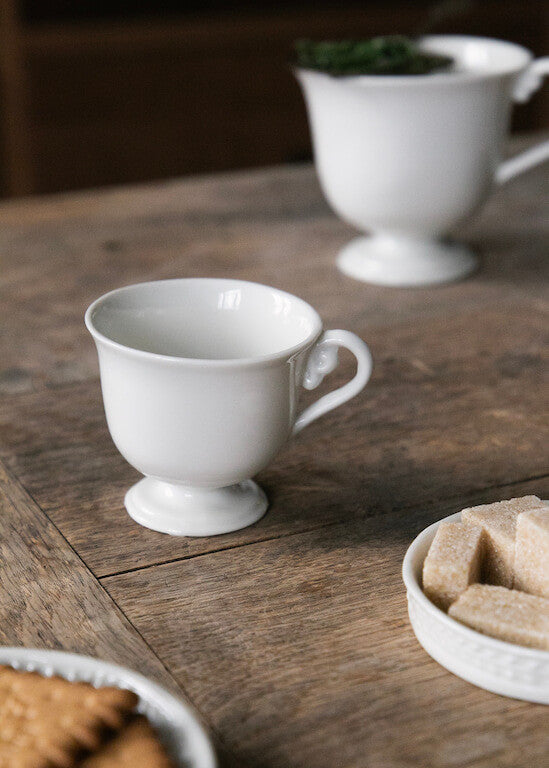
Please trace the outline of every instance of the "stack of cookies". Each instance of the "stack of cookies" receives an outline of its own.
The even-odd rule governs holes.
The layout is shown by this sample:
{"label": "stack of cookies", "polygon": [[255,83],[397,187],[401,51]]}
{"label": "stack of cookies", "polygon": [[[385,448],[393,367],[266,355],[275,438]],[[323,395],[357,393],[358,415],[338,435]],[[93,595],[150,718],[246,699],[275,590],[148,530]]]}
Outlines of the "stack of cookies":
{"label": "stack of cookies", "polygon": [[96,688],[85,682],[70,682],[59,677],[44,677],[34,672],[22,672],[0,665],[0,768],[137,768],[142,765],[151,768],[175,768],[154,730],[145,717],[136,714],[137,696],[131,691],[110,687]]}
{"label": "stack of cookies", "polygon": [[500,502],[463,509],[460,522],[444,522],[440,524],[423,566],[423,589],[427,597],[440,608],[457,620],[480,632],[502,640],[549,651],[549,509],[537,496],[525,496]]}

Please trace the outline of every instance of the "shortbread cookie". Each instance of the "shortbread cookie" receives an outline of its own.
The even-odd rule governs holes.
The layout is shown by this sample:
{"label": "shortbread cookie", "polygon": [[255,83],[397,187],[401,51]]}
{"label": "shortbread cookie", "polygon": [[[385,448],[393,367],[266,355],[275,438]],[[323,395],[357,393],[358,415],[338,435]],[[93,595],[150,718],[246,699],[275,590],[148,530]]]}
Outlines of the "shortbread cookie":
{"label": "shortbread cookie", "polygon": [[479,581],[482,561],[484,533],[480,526],[465,522],[444,522],[439,525],[423,566],[423,589],[427,597],[443,610],[447,610],[453,601],[472,583]]}
{"label": "shortbread cookie", "polygon": [[81,764],[81,768],[175,768],[174,764],[168,756],[155,731],[144,716],[140,716],[131,722],[95,753],[84,760]]}
{"label": "shortbread cookie", "polygon": [[125,722],[129,713],[137,703],[137,696],[129,691],[108,687],[96,689],[88,683],[70,682],[58,677],[45,677],[33,672],[16,671],[10,667],[0,666],[0,768],[71,768],[81,751],[96,750],[101,743],[105,733],[119,730]]}
{"label": "shortbread cookie", "polygon": [[448,615],[464,624],[486,635],[513,643],[538,649],[549,650],[549,600],[505,587],[482,584],[476,584],[469,587],[450,607]]}
{"label": "shortbread cookie", "polygon": [[490,584],[499,585],[509,588],[513,587],[515,551],[515,540],[517,520],[519,513],[542,506],[538,496],[525,496],[523,497],[464,509],[461,514],[462,520],[481,525],[485,531],[485,552],[482,579]]}
{"label": "shortbread cookie", "polygon": [[516,539],[514,588],[536,595],[549,598],[549,507],[544,506],[537,509],[522,513],[518,516]]}

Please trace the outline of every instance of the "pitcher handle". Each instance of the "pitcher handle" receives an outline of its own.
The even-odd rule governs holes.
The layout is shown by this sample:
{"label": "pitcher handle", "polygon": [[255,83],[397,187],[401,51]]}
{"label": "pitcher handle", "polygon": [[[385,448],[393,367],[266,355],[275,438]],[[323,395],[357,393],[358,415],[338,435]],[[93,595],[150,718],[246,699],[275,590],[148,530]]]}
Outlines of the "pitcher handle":
{"label": "pitcher handle", "polygon": [[315,345],[309,356],[304,377],[303,386],[308,389],[314,389],[319,385],[325,376],[336,368],[338,363],[338,347],[344,347],[351,351],[357,359],[357,370],[353,379],[339,388],[325,395],[304,410],[296,420],[293,430],[294,435],[314,420],[356,396],[365,386],[369,379],[372,371],[372,357],[369,349],[365,342],[353,333],[343,330],[330,330],[323,333]]}
{"label": "pitcher handle", "polygon": [[[537,165],[549,160],[549,139],[501,163],[496,172],[496,182],[500,184],[504,183],[515,176]],[[549,57],[543,57],[532,62],[516,81],[513,92],[513,101],[518,102],[526,102],[541,85],[544,76],[549,74]]]}

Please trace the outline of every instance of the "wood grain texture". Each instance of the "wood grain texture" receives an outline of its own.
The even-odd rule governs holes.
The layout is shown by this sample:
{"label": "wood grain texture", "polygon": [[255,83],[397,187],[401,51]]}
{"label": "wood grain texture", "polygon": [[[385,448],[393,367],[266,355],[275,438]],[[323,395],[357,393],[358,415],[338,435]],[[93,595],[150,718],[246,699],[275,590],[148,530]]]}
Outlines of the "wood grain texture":
{"label": "wood grain texture", "polygon": [[1,589],[0,612],[0,640],[3,644],[50,648],[85,653],[142,670],[164,684],[176,689],[174,681],[128,621],[89,572],[82,561],[15,479],[0,465],[0,585]]}
{"label": "wood grain texture", "polygon": [[[1,645],[60,650],[88,655],[131,668],[159,683],[182,699],[188,699],[183,688],[147,644],[87,568],[81,559],[13,476],[0,464],[0,641]],[[216,734],[212,734],[221,768],[236,768],[232,757]]]}
{"label": "wood grain texture", "polygon": [[[494,309],[443,318],[429,318],[388,328],[353,328],[370,341],[376,363],[374,377],[363,395],[310,427],[259,476],[272,501],[271,511],[258,525],[230,535],[203,539],[173,538],[136,526],[123,509],[124,492],[139,476],[118,454],[107,433],[97,381],[70,388],[55,388],[0,400],[0,455],[98,576],[315,527],[331,522],[381,514],[394,509],[435,503],[441,499],[473,494],[486,488],[546,473],[548,431],[546,417],[549,395],[542,383],[547,367],[545,339],[548,316],[525,302],[503,310]],[[352,362],[345,358],[335,383],[352,376]]]}
{"label": "wood grain texture", "polygon": [[[545,762],[548,754],[547,709],[489,694],[447,673],[427,656],[416,640],[407,621],[405,593],[399,570],[408,542],[427,524],[462,507],[457,503],[437,511],[389,513],[374,519],[353,521],[315,531],[108,578],[101,582],[179,679],[183,681],[243,766],[326,768],[342,767],[385,768],[488,766],[515,768]],[[501,494],[549,492],[548,481],[501,489]]]}
{"label": "wood grain texture", "polygon": [[[346,279],[334,269],[334,254],[353,233],[328,211],[310,167],[276,169],[11,203],[0,207],[0,419],[1,553],[7,565],[1,575],[0,640],[87,651],[122,663],[137,659],[145,672],[175,685],[171,675],[206,716],[236,766],[337,768],[522,768],[547,761],[546,709],[486,694],[449,675],[420,650],[408,626],[399,568],[407,544],[423,526],[464,506],[532,492],[549,497],[547,351],[548,175],[540,168],[497,191],[480,217],[459,234],[483,253],[481,272],[463,283],[434,290],[383,290]],[[171,538],[134,525],[122,508],[123,493],[138,476],[113,447],[104,421],[94,348],[83,326],[83,310],[96,296],[121,284],[151,279],[195,275],[241,277],[275,285],[303,296],[317,307],[327,327],[347,327],[369,342],[376,362],[371,382],[360,397],[310,426],[258,477],[271,498],[271,510],[259,524],[240,532],[210,539]],[[340,369],[321,386],[329,389],[353,375],[353,361],[342,353]],[[318,395],[304,392],[303,404]]]}
{"label": "wood grain texture", "polygon": [[127,283],[151,279],[184,276],[235,276],[268,283],[298,293],[317,307],[326,323],[366,328],[405,322],[411,318],[443,315],[499,304],[511,295],[546,300],[548,222],[546,212],[549,195],[549,177],[541,167],[498,190],[477,221],[459,234],[482,252],[482,270],[467,282],[428,291],[381,289],[348,279],[333,268],[337,251],[354,233],[328,211],[311,168],[290,167],[161,184],[143,188],[107,190],[3,204],[0,208],[0,298],[3,314],[0,330],[0,392],[9,394],[83,380],[98,374],[94,348],[81,322],[86,306],[102,292]]}
{"label": "wood grain texture", "polygon": [[[478,221],[462,234],[484,251],[483,270],[468,282],[431,291],[379,289],[344,278],[333,268],[334,253],[352,232],[328,212],[310,167],[278,169],[161,184],[148,188],[84,193],[9,204],[0,208],[0,299],[5,310],[0,332],[0,454],[97,574],[101,575],[398,508],[429,503],[547,472],[544,408],[548,391],[540,385],[546,368],[546,316],[547,174],[541,168],[499,190]],[[261,477],[272,499],[271,513],[257,526],[219,539],[200,540],[174,539],[139,528],[128,519],[122,506],[124,491],[138,477],[112,446],[105,425],[98,383],[95,349],[81,322],[85,308],[98,294],[118,285],[141,280],[188,275],[217,275],[255,279],[297,292],[317,306],[328,327],[346,327],[362,335],[372,346],[375,359],[374,376],[363,396],[309,428]],[[342,368],[325,386],[335,385],[353,373],[350,361],[342,355]],[[39,264],[40,280],[32,280]]]}

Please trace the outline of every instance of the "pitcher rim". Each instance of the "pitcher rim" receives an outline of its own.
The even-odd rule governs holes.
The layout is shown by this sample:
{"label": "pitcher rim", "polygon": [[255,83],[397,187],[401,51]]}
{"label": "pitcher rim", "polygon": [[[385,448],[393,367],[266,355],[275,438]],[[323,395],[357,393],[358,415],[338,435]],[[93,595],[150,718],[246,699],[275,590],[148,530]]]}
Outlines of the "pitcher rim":
{"label": "pitcher rim", "polygon": [[363,86],[373,86],[378,88],[403,86],[410,87],[466,83],[495,79],[520,73],[529,65],[534,58],[533,53],[522,45],[502,39],[470,35],[426,35],[418,38],[419,42],[437,41],[472,42],[501,45],[520,53],[524,56],[524,62],[519,66],[513,66],[501,67],[496,70],[468,69],[456,71],[444,71],[409,75],[361,74],[337,76],[320,70],[293,65],[292,68],[297,78],[303,73],[327,79],[335,83]]}

